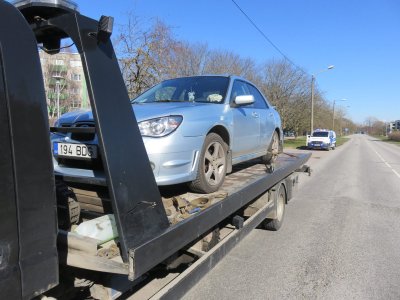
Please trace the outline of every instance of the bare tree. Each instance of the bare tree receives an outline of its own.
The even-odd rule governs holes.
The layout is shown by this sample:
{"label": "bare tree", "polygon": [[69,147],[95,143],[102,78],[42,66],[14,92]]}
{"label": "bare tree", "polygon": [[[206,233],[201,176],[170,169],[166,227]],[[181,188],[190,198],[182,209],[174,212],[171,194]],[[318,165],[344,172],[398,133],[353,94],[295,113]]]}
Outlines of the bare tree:
{"label": "bare tree", "polygon": [[116,40],[116,46],[119,57],[120,66],[130,97],[134,97],[166,77],[167,74],[174,68],[173,63],[173,57],[172,53],[177,45],[172,37],[170,29],[163,23],[158,21],[147,31],[142,31],[139,25],[138,19],[130,14],[127,24],[123,26],[120,34]]}
{"label": "bare tree", "polygon": [[205,66],[208,59],[209,52],[207,44],[190,44],[186,42],[180,42],[175,44],[174,55],[174,67],[169,70],[170,77],[186,76],[197,75],[201,75],[205,73]]}
{"label": "bare tree", "polygon": [[284,60],[277,61],[273,60],[265,64],[262,69],[262,83],[260,87],[269,100],[276,108],[280,113],[282,121],[282,125],[284,129],[298,132],[304,129],[305,124],[302,121],[307,119],[307,115],[310,115],[308,101],[309,98],[308,83],[307,77],[303,71],[295,68],[286,61]]}

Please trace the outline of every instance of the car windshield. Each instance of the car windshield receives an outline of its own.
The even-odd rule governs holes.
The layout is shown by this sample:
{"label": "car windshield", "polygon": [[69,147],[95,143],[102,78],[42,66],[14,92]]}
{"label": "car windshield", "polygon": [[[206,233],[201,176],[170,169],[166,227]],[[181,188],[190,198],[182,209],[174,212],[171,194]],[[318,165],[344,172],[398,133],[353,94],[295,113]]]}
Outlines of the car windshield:
{"label": "car windshield", "polygon": [[328,132],[315,132],[311,135],[314,137],[328,137],[329,132],[328,134]]}
{"label": "car windshield", "polygon": [[132,103],[143,103],[166,102],[194,102],[217,103],[221,103],[224,101],[229,81],[229,78],[216,76],[199,76],[197,77],[190,77],[173,79],[164,81],[145,92],[143,94],[132,100]]}

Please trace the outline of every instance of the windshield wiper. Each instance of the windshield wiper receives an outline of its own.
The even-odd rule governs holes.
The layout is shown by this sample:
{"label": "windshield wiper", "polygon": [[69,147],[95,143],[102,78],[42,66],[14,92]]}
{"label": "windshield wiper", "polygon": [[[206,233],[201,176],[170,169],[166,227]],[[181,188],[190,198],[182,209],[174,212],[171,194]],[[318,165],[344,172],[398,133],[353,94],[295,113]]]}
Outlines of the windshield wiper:
{"label": "windshield wiper", "polygon": [[160,99],[162,100],[150,101],[146,101],[140,102],[132,100],[131,103],[132,104],[140,104],[153,103],[157,103],[174,102],[188,102],[186,101],[176,100],[170,99],[172,100],[168,99]]}
{"label": "windshield wiper", "polygon": [[156,102],[183,102],[179,100],[167,99],[160,99],[162,100],[153,101]]}

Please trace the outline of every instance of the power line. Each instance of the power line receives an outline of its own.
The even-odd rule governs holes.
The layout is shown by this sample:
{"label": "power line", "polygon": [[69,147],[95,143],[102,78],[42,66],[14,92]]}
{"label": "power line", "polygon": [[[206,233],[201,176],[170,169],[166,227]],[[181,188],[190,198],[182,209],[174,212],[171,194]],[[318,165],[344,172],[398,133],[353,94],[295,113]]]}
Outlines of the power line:
{"label": "power line", "polygon": [[274,44],[268,37],[255,23],[246,13],[236,2],[235,0],[231,0],[235,5],[247,19],[253,26],[264,38],[273,48],[277,51],[289,62],[294,66],[300,70],[305,71],[301,68],[285,55],[279,48],[279,47]]}

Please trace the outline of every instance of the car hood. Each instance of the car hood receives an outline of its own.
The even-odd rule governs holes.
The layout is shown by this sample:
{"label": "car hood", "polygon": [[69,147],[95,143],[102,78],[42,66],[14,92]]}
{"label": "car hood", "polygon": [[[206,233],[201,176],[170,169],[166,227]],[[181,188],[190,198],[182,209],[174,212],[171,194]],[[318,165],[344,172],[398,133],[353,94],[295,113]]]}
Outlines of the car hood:
{"label": "car hood", "polygon": [[330,138],[328,137],[315,137],[311,136],[310,138],[309,136],[309,141],[330,141]]}
{"label": "car hood", "polygon": [[[202,107],[210,105],[221,105],[219,104],[200,103],[192,102],[164,102],[162,103],[152,103],[132,104],[133,109],[135,113],[136,118],[138,122],[146,120],[163,116],[185,114],[186,111],[190,110],[194,107]],[[61,116],[58,122],[58,125],[70,125],[75,123],[89,121],[93,121],[93,115],[91,110],[78,110],[71,112],[67,113]]]}

